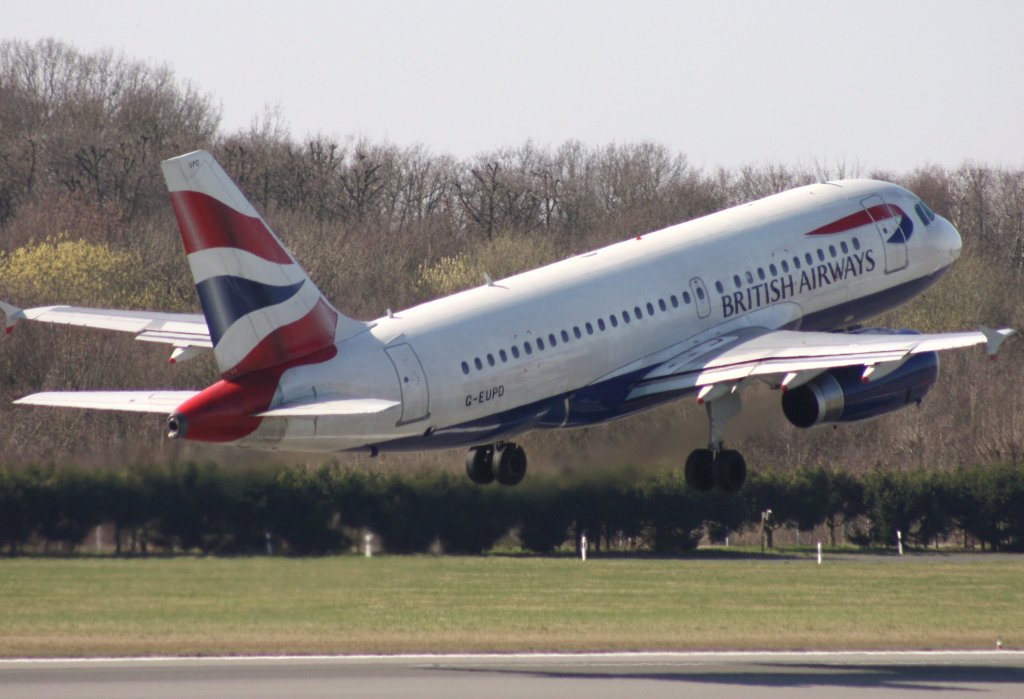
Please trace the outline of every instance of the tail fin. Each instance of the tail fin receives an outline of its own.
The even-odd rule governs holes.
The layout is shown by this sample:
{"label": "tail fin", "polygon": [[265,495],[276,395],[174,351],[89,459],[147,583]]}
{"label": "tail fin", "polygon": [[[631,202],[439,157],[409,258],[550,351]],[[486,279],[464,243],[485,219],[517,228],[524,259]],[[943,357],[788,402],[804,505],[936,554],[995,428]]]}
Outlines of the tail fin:
{"label": "tail fin", "polygon": [[320,292],[247,199],[208,152],[198,151],[164,161],[162,168],[221,373],[226,379],[291,361],[334,346],[337,340],[360,331],[367,326],[341,315]]}

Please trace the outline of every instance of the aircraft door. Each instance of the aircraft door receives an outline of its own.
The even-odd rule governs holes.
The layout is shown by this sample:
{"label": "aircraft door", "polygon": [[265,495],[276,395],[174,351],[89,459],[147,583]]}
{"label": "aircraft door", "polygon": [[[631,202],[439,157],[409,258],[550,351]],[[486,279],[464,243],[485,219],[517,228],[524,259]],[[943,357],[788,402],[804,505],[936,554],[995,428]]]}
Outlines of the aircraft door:
{"label": "aircraft door", "polygon": [[705,318],[709,316],[711,312],[710,296],[704,282],[701,278],[694,278],[690,280],[690,287],[696,307],[699,318]]}
{"label": "aircraft door", "polygon": [[420,362],[410,345],[406,344],[400,344],[384,349],[394,366],[397,376],[402,398],[402,414],[398,424],[404,424],[426,419],[429,415],[429,391],[427,381]]}
{"label": "aircraft door", "polygon": [[908,254],[906,237],[898,219],[880,196],[873,195],[861,201],[862,205],[872,219],[881,238],[886,261],[885,270],[887,274],[904,269],[908,264]]}

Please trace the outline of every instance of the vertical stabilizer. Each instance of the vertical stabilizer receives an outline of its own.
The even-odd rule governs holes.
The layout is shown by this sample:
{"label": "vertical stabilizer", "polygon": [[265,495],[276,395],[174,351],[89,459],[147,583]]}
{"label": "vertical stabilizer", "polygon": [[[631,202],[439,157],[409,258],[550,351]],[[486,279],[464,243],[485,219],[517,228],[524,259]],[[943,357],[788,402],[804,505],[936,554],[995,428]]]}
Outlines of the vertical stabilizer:
{"label": "vertical stabilizer", "polygon": [[198,151],[164,161],[162,167],[190,266],[213,344],[216,360],[223,376],[229,378],[290,362],[334,346],[338,339],[357,333],[367,326],[341,315],[320,292],[247,199],[208,152]]}

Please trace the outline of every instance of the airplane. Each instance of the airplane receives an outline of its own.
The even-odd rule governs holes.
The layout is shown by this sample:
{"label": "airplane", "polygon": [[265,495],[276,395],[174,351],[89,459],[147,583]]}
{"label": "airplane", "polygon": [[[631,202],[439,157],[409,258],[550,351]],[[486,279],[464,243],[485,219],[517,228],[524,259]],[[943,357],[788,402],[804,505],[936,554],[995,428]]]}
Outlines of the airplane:
{"label": "airplane", "polygon": [[744,457],[722,443],[726,424],[741,411],[741,389],[758,380],[780,391],[783,414],[801,428],[868,419],[920,402],[938,378],[938,351],[983,344],[993,359],[1012,328],[929,334],[861,327],[867,319],[910,301],[939,279],[959,256],[962,242],[955,227],[908,190],[893,184],[866,179],[833,181],[803,186],[500,280],[486,276],[481,286],[364,322],[345,316],[321,293],[251,203],[208,152],[197,151],[163,161],[162,168],[203,314],[157,313],[61,306],[22,309],[2,301],[7,333],[22,319],[135,333],[138,340],[172,345],[171,363],[184,361],[211,349],[221,378],[203,390],[41,392],[14,401],[18,404],[166,414],[166,437],[262,448],[317,452],[362,451],[369,453],[467,447],[466,472],[473,482],[517,485],[527,473],[527,453],[510,439],[529,430],[591,426],[687,396],[707,409],[709,446],[692,451],[685,461],[685,481],[694,490],[736,492],[748,474]]}

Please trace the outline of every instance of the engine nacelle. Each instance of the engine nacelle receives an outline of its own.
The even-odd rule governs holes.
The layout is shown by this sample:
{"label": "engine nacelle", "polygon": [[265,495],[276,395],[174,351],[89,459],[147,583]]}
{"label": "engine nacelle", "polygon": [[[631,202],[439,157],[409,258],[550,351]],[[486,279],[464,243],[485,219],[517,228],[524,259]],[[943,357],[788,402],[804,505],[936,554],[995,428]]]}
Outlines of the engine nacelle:
{"label": "engine nacelle", "polygon": [[913,403],[919,403],[934,384],[938,375],[939,360],[936,352],[925,352],[913,356],[895,371],[875,381],[862,382],[863,366],[856,366],[833,369],[805,384],[784,393],[782,400],[783,411],[789,421],[797,427],[806,428],[816,425],[863,420],[887,413]]}

